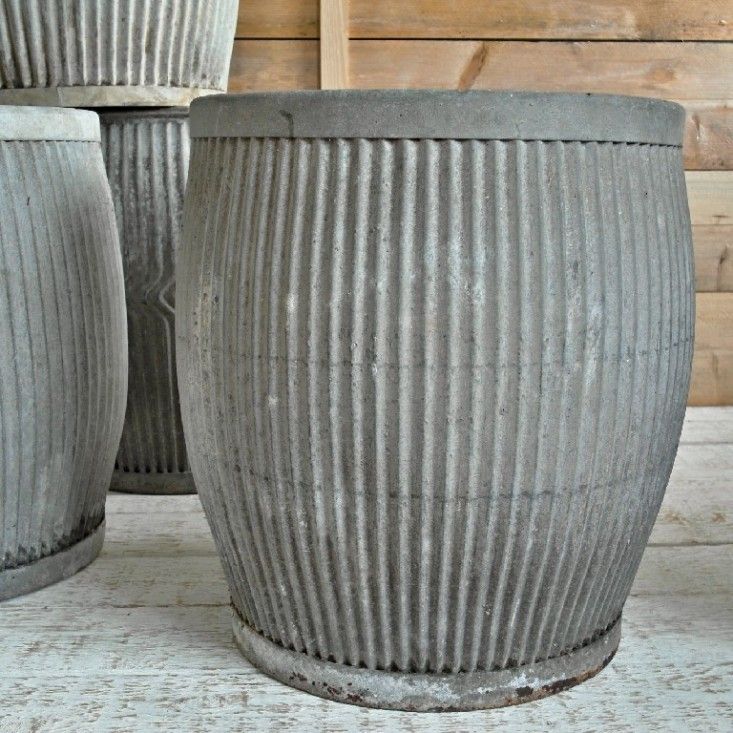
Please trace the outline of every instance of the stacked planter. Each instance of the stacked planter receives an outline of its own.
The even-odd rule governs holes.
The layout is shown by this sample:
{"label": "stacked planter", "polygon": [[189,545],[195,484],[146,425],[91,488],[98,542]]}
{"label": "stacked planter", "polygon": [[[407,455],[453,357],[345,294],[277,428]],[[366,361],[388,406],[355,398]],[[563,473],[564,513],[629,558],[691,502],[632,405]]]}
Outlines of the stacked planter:
{"label": "stacked planter", "polygon": [[103,149],[120,231],[127,299],[130,358],[130,384],[127,412],[112,488],[124,491],[163,493],[195,492],[188,465],[182,431],[174,362],[175,252],[180,236],[180,219],[188,162],[187,105],[192,99],[226,89],[239,0],[64,0],[0,0],[0,103],[93,107],[101,116]]}
{"label": "stacked planter", "polygon": [[595,674],[611,660],[619,642],[622,610],[666,487],[680,435],[690,375],[694,316],[692,249],[681,153],[683,110],[675,104],[643,99],[578,95],[372,91],[260,94],[200,100],[193,104],[191,168],[178,270],[178,357],[184,419],[193,473],[229,581],[237,643],[254,664],[287,684],[346,703],[411,710],[461,710],[518,703],[558,692]]}
{"label": "stacked planter", "polygon": [[101,155],[99,123],[95,114],[79,111],[0,107],[0,271],[3,285],[0,300],[0,568],[0,600],[31,591],[71,575],[97,557],[103,542],[105,499],[123,424],[127,376],[127,348],[122,268],[113,206]]}
{"label": "stacked planter", "polygon": [[22,104],[47,106],[96,107],[186,105],[194,98],[226,89],[238,4],[236,0],[61,0],[0,0],[0,104]]}
{"label": "stacked planter", "polygon": [[192,493],[195,489],[188,464],[180,414],[174,347],[175,279],[174,275],[175,255],[181,234],[183,201],[189,158],[188,109],[170,109],[118,111],[100,114],[104,156],[117,215],[125,274],[130,352],[130,383],[125,424],[111,489],[139,493]]}

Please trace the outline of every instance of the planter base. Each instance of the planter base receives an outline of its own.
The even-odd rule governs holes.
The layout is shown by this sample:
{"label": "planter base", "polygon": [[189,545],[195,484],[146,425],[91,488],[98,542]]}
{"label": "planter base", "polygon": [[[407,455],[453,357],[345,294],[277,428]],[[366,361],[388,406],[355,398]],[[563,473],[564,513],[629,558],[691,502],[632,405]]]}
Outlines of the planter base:
{"label": "planter base", "polygon": [[243,622],[235,611],[233,623],[235,638],[240,649],[253,665],[270,676],[293,687],[331,700],[368,707],[420,712],[466,711],[507,706],[539,699],[567,689],[588,679],[603,669],[612,659],[619,645],[621,628],[621,618],[598,639],[570,653],[539,663],[497,671],[451,674],[400,673],[370,670],[316,659],[305,654],[286,649],[257,633]]}
{"label": "planter base", "polygon": [[104,520],[93,532],[80,541],[68,548],[29,564],[0,571],[0,601],[27,594],[70,577],[91,563],[99,554],[103,545],[105,530]]}
{"label": "planter base", "polygon": [[0,105],[8,105],[56,107],[146,107],[189,106],[192,100],[202,96],[223,93],[215,89],[142,86],[80,86],[76,87],[59,87],[16,89],[0,89]]}
{"label": "planter base", "polygon": [[116,492],[136,494],[183,495],[197,493],[191,472],[160,474],[148,474],[116,471],[113,475],[110,490]]}

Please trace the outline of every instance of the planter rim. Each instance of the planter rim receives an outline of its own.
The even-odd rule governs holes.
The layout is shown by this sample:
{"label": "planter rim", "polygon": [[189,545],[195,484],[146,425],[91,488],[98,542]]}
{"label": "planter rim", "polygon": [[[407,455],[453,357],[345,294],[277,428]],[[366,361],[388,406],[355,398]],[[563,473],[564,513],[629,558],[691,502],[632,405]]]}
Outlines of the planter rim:
{"label": "planter rim", "polygon": [[117,108],[105,111],[99,110],[98,113],[102,123],[125,122],[129,122],[137,120],[154,119],[187,119],[189,116],[189,107],[183,107],[133,108]]}
{"label": "planter rim", "polygon": [[388,90],[339,90],[321,91],[271,92],[213,96],[193,101],[191,108],[191,134],[193,138],[214,137],[348,138],[530,140],[644,143],[681,146],[685,113],[681,105],[651,98],[610,95],[497,91]]}
{"label": "planter rim", "polygon": [[100,142],[100,127],[98,115],[91,111],[57,108],[42,108],[19,106],[0,106],[0,141],[62,141],[85,142]]}

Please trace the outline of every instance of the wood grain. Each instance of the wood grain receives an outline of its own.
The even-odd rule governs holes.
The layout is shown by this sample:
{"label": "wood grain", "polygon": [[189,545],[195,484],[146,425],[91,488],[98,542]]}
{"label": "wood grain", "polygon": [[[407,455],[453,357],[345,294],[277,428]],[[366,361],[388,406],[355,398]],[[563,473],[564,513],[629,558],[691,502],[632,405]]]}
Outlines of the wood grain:
{"label": "wood grain", "polygon": [[[423,38],[616,40],[728,40],[733,24],[733,0],[709,0],[702,2],[686,0],[596,0],[592,3],[587,0],[495,0],[480,2],[473,0],[351,0],[350,32],[351,38]],[[318,38],[318,0],[241,0],[237,37],[268,38]]]}
{"label": "wood grain", "polygon": [[[686,413],[681,439],[681,445],[707,443],[712,444],[733,443],[733,407],[689,407]],[[729,488],[733,488],[733,479],[729,482]],[[731,497],[733,500],[733,490],[730,490]]]}
{"label": "wood grain", "polygon": [[275,91],[295,89],[319,89],[319,42],[315,40],[299,41],[277,40],[235,40],[230,73],[229,92],[262,91]]}
{"label": "wood grain", "polygon": [[532,0],[450,0],[352,0],[351,33],[352,38],[447,38],[497,39],[578,39],[677,40],[729,40],[733,17],[733,2],[729,0],[698,1],[694,0],[608,0]]}
{"label": "wood grain", "polygon": [[733,170],[733,108],[728,101],[696,101],[690,100],[685,105],[687,112],[684,146],[685,158],[685,167],[689,170]]}
{"label": "wood grain", "polygon": [[733,404],[733,293],[698,293],[697,298],[696,333],[692,381],[689,399],[690,405],[720,405]]}
{"label": "wood grain", "polygon": [[236,31],[236,38],[272,38],[276,39],[299,38],[319,38],[319,0],[261,0],[240,0],[238,20]]}
{"label": "wood grain", "polygon": [[693,227],[693,237],[695,252],[696,289],[703,292],[720,291],[733,291],[733,224],[729,225],[705,225]]}
{"label": "wood grain", "polygon": [[727,227],[733,224],[733,171],[687,171],[686,178],[691,219],[693,226],[718,227]]}
{"label": "wood grain", "polygon": [[439,41],[351,41],[352,85],[357,88],[411,87],[520,89],[550,91],[576,91],[641,95],[681,100],[728,99],[733,88],[733,44],[693,42],[689,43],[543,42],[520,42]]}
{"label": "wood grain", "polygon": [[349,87],[348,28],[348,0],[320,0],[320,89],[343,89]]}
{"label": "wood grain", "polygon": [[[709,43],[516,42],[436,41],[350,41],[351,83],[355,88],[466,88],[523,89],[545,91],[579,91],[653,96],[683,101],[726,100],[733,97],[733,44]],[[295,71],[288,68],[304,57],[304,48],[311,48],[312,41],[260,41],[235,42],[234,59],[240,66],[270,62],[269,75],[260,74],[252,78],[242,76],[232,84],[232,91],[255,88],[269,88],[269,79],[287,76],[308,79],[308,88],[317,85],[317,66]],[[707,115],[716,115],[714,105]]]}

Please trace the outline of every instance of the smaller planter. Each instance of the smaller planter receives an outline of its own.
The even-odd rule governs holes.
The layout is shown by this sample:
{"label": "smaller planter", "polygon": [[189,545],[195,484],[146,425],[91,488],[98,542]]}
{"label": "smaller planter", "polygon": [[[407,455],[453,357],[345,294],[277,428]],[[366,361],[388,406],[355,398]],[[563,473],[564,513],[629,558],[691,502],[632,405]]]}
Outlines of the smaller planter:
{"label": "smaller planter", "polygon": [[103,151],[117,216],[124,270],[128,321],[130,374],[126,419],[111,488],[119,492],[174,494],[195,492],[187,458],[180,412],[175,364],[174,333],[175,286],[174,277],[175,253],[180,239],[182,211],[190,147],[187,109],[159,109],[149,111],[129,110],[101,114]]}
{"label": "smaller planter", "polygon": [[26,593],[71,575],[97,557],[103,542],[105,497],[122,428],[127,380],[127,348],[122,268],[112,203],[101,154],[99,124],[95,114],[81,111],[0,107],[0,283],[0,466],[0,600]]}
{"label": "smaller planter", "polygon": [[226,89],[238,8],[237,0],[124,0],[0,0],[0,104],[78,107],[151,106],[187,105],[194,98]]}

